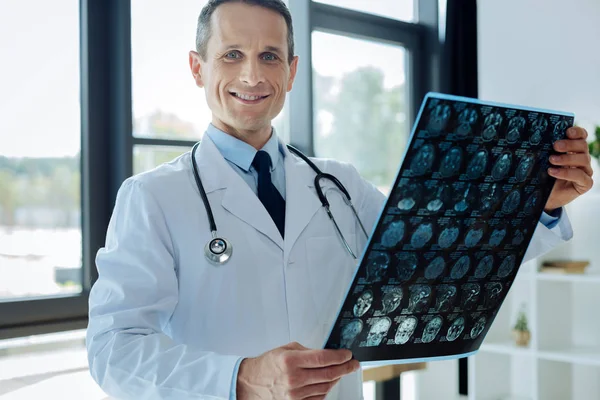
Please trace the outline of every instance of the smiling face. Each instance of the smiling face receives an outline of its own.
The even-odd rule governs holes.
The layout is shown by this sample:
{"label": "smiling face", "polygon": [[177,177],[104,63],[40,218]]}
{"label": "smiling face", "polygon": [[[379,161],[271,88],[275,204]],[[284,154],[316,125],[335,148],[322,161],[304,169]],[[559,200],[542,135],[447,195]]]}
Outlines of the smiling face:
{"label": "smiling face", "polygon": [[272,10],[262,7],[236,2],[221,4],[211,16],[210,34],[204,59],[196,52],[192,51],[189,56],[190,67],[197,86],[204,88],[207,103],[212,112],[212,125],[259,148],[269,139],[271,132],[271,122],[282,110],[287,92],[291,90],[296,71],[298,58],[288,59],[287,26],[283,16]]}

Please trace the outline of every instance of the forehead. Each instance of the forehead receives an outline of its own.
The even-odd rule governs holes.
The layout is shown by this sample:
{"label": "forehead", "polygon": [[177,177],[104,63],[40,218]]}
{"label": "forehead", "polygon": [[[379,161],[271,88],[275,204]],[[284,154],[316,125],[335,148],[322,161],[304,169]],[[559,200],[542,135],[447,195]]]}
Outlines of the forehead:
{"label": "forehead", "polygon": [[211,41],[218,46],[225,46],[235,44],[242,46],[258,45],[263,47],[270,46],[285,48],[287,41],[287,26],[284,17],[275,11],[264,7],[236,2],[229,2],[221,5],[216,9],[211,18]]}

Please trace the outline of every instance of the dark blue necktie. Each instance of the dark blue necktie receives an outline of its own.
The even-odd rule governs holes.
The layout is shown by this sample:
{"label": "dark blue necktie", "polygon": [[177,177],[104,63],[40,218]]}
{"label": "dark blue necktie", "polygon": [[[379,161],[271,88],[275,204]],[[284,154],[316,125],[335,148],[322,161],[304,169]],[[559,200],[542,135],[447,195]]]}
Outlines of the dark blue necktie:
{"label": "dark blue necktie", "polygon": [[253,161],[252,164],[258,173],[258,188],[257,193],[258,197],[272,218],[277,227],[280,232],[282,237],[284,237],[285,217],[285,201],[277,189],[272,183],[270,170],[271,166],[271,158],[267,152],[262,150],[257,152]]}

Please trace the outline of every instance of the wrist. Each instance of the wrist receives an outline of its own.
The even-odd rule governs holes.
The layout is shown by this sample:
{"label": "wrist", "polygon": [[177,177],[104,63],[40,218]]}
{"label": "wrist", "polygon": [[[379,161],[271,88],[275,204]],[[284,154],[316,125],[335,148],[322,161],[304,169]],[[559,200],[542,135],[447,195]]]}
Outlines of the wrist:
{"label": "wrist", "polygon": [[236,400],[246,400],[249,396],[249,390],[250,386],[248,378],[249,372],[253,370],[253,363],[254,359],[250,358],[244,358],[241,362],[239,366],[238,373],[236,379]]}

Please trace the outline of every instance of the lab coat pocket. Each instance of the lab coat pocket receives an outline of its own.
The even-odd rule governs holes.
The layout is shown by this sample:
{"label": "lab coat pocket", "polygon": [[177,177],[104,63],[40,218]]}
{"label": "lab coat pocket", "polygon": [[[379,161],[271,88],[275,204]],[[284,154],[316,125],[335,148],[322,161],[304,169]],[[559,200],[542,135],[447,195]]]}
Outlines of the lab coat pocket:
{"label": "lab coat pocket", "polygon": [[[348,252],[337,235],[322,237],[311,237],[306,240],[307,262],[307,272],[310,284],[310,296],[314,302],[315,310],[319,315],[319,319],[322,324],[332,324],[353,278],[357,262]],[[352,250],[356,252],[356,234],[346,234],[346,238]]]}

